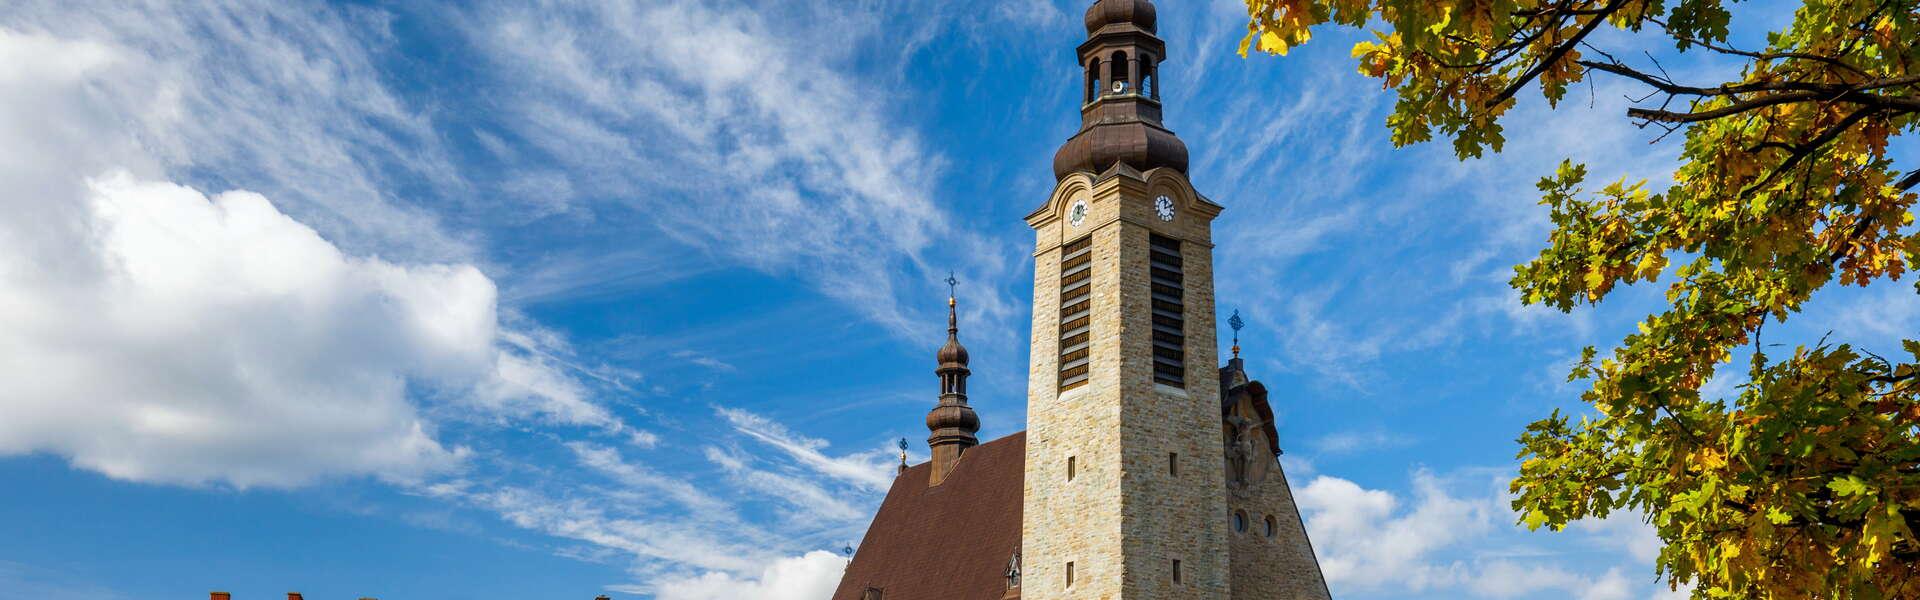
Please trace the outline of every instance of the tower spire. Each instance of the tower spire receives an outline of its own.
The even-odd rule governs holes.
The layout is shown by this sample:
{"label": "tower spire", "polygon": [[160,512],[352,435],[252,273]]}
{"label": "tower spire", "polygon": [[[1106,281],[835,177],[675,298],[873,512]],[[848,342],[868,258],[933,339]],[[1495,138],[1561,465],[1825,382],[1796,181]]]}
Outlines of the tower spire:
{"label": "tower spire", "polygon": [[1236,309],[1229,318],[1228,323],[1233,331],[1233,340],[1231,350],[1233,359],[1239,359],[1240,347],[1238,341],[1238,334],[1245,324]]}
{"label": "tower spire", "polygon": [[1186,173],[1189,153],[1184,143],[1162,124],[1161,81],[1159,67],[1166,55],[1165,43],[1157,36],[1157,11],[1150,0],[1099,0],[1090,6],[1084,18],[1088,39],[1078,47],[1078,60],[1082,74],[1082,128],[1057,151],[1052,164],[1058,181],[1075,172],[1101,173],[1119,162],[1143,172],[1160,166]]}
{"label": "tower spire", "polygon": [[979,444],[975,435],[979,428],[979,418],[967,402],[966,381],[970,374],[968,352],[958,339],[956,288],[958,281],[951,273],[945,281],[950,286],[948,329],[948,339],[936,354],[938,365],[936,372],[941,382],[941,392],[937,405],[927,415],[926,424],[930,431],[928,442],[932,450],[930,485],[938,485],[943,481],[966,450]]}

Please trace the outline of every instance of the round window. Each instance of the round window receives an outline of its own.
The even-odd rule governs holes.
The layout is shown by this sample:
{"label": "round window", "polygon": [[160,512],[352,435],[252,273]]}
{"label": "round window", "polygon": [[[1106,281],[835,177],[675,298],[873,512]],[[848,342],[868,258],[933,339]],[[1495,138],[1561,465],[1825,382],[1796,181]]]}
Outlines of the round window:
{"label": "round window", "polygon": [[1247,531],[1248,526],[1246,513],[1242,511],[1236,511],[1233,515],[1232,521],[1235,532],[1239,533],[1243,533]]}

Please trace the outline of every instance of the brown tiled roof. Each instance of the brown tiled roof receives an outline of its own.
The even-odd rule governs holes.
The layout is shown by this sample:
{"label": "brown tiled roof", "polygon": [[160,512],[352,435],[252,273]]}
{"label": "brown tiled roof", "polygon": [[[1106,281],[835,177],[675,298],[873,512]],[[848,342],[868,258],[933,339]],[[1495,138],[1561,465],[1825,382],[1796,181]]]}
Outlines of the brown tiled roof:
{"label": "brown tiled roof", "polygon": [[868,587],[881,589],[883,600],[999,600],[1006,592],[1005,574],[1009,559],[1020,548],[1025,431],[968,449],[941,485],[928,487],[930,464],[911,466],[895,480],[836,591],[832,600],[859,600]]}

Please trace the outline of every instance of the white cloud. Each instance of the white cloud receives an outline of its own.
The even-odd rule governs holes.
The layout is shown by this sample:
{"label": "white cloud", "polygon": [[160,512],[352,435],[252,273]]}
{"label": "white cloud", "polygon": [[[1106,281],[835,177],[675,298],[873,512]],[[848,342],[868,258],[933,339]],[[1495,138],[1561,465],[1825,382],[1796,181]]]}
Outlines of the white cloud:
{"label": "white cloud", "polygon": [[801,556],[780,559],[769,565],[756,578],[744,578],[722,573],[707,573],[698,577],[663,581],[654,590],[631,590],[637,593],[652,591],[658,600],[819,600],[832,594],[846,566],[846,559],[825,551],[813,551]]}
{"label": "white cloud", "polygon": [[709,494],[688,481],[659,474],[641,466],[624,461],[616,450],[581,442],[571,442],[567,444],[581,464],[610,477],[634,490],[645,491],[672,501],[692,512],[708,515],[731,515],[731,507],[728,503]]}
{"label": "white cloud", "polygon": [[1661,542],[1654,527],[1647,523],[1643,514],[1635,510],[1615,512],[1604,519],[1585,519],[1571,523],[1568,529],[1588,535],[1592,541],[1609,550],[1621,552],[1639,562],[1650,564],[1656,559],[1661,548]]}
{"label": "white cloud", "polygon": [[787,505],[789,509],[784,519],[791,525],[796,525],[795,520],[813,524],[822,521],[856,522],[869,517],[864,506],[857,507],[820,484],[806,478],[755,468],[750,464],[752,457],[737,453],[730,453],[715,447],[708,447],[705,452],[709,460],[722,468],[746,488]]}
{"label": "white cloud", "polygon": [[1608,570],[1596,574],[1570,567],[1559,554],[1528,548],[1506,505],[1506,496],[1495,489],[1462,495],[1452,492],[1448,480],[1423,470],[1413,474],[1411,503],[1386,490],[1368,489],[1339,477],[1319,476],[1298,490],[1297,499],[1323,572],[1337,596],[1392,597],[1426,594],[1457,596],[1463,593],[1480,598],[1533,598],[1556,594],[1584,600],[1625,600],[1645,588],[1622,574],[1631,569],[1649,569],[1657,543],[1632,514],[1622,513],[1604,522],[1578,523],[1567,533],[1552,534],[1603,550],[1610,559],[1599,563]]}
{"label": "white cloud", "polygon": [[1342,454],[1360,451],[1375,451],[1401,447],[1414,443],[1415,439],[1411,436],[1376,429],[1372,430],[1354,430],[1334,432],[1315,440],[1311,446],[1319,453],[1332,454]]}
{"label": "white cloud", "polygon": [[[860,47],[896,49],[897,33],[882,26],[877,9],[838,2],[768,3],[779,19],[753,6],[718,6],[693,2],[575,2],[555,0],[514,6],[489,5],[468,15],[463,30],[492,62],[491,72],[511,91],[499,99],[509,116],[506,133],[571,174],[573,202],[597,201],[641,211],[662,236],[732,263],[799,279],[900,335],[925,331],[909,302],[947,269],[923,265],[937,243],[966,251],[952,253],[963,275],[992,282],[1021,258],[1018,252],[947,223],[948,213],[934,200],[942,159],[913,134],[889,121],[904,96],[896,88],[850,75],[845,66]],[[994,307],[999,319],[1011,319],[1010,307],[983,294],[976,307]]]}
{"label": "white cloud", "polygon": [[715,371],[732,372],[738,370],[735,366],[719,359],[690,350],[674,351],[671,356]]}
{"label": "white cloud", "polygon": [[1044,29],[1060,26],[1068,20],[1068,14],[1056,6],[1052,0],[1002,0],[993,8],[993,14],[997,17],[1022,26]]}
{"label": "white cloud", "polygon": [[494,322],[492,282],[468,265],[403,265],[349,257],[254,193],[232,192],[210,199],[186,187],[135,180],[124,174],[91,183],[86,215],[94,267],[84,274],[47,273],[11,248],[0,250],[0,285],[10,290],[0,309],[0,328],[11,332],[0,344],[0,377],[16,382],[0,406],[0,453],[47,451],[68,457],[78,466],[123,479],[196,484],[296,485],[320,476],[368,474],[410,478],[453,465],[459,454],[438,444],[406,399],[409,378],[452,383],[489,377]]}
{"label": "white cloud", "polygon": [[103,42],[0,30],[0,107],[0,138],[35,142],[0,148],[0,210],[0,283],[1,377],[15,383],[0,401],[0,453],[49,452],[115,478],[166,483],[293,486],[324,477],[370,475],[406,480],[455,466],[464,450],[442,446],[408,395],[426,390],[460,403],[521,407],[558,422],[609,424],[568,390],[568,381],[534,357],[501,344],[494,284],[472,264],[404,263],[350,254],[258,193],[230,192],[212,196],[164,180],[162,164],[149,150],[178,140],[159,135],[182,104],[151,59],[137,50]]}
{"label": "white cloud", "polygon": [[717,412],[729,422],[738,432],[779,449],[801,464],[831,478],[855,484],[872,491],[883,492],[891,486],[895,475],[891,454],[884,448],[837,457],[829,456],[820,451],[828,445],[825,441],[796,434],[780,424],[743,410],[718,408]]}
{"label": "white cloud", "polygon": [[[1450,584],[1462,577],[1463,565],[1436,563],[1435,552],[1489,531],[1497,508],[1490,501],[1462,499],[1447,494],[1436,477],[1423,471],[1414,475],[1416,505],[1401,511],[1400,500],[1384,490],[1367,490],[1348,480],[1325,476],[1318,477],[1301,490],[1298,501],[1329,584],[1364,589],[1385,585],[1399,585],[1414,591]],[[1379,573],[1396,573],[1396,578],[1378,578]]]}
{"label": "white cloud", "polygon": [[685,574],[689,568],[705,573],[740,573],[753,571],[779,558],[769,548],[773,543],[736,520],[730,507],[722,506],[711,512],[651,512],[632,505],[645,503],[645,509],[662,510],[648,495],[620,493],[591,494],[575,497],[518,486],[487,487],[464,483],[435,485],[422,490],[426,495],[490,510],[515,526],[552,536],[584,542],[632,558],[634,573],[653,578],[666,574]]}
{"label": "white cloud", "polygon": [[[226,2],[188,1],[134,5],[108,0],[21,0],[0,11],[0,28],[9,30],[1,44],[28,55],[6,60],[10,64],[40,64],[25,71],[60,70],[83,85],[46,90],[10,89],[0,101],[30,117],[20,138],[36,142],[13,147],[43,155],[52,167],[32,176],[44,185],[72,174],[92,175],[123,168],[148,179],[183,181],[172,174],[190,172],[217,182],[217,187],[250,189],[272,197],[280,208],[353,254],[378,253],[390,260],[440,262],[464,260],[472,251],[467,241],[442,229],[430,211],[402,202],[386,191],[399,184],[424,182],[436,188],[459,189],[463,186],[426,116],[412,110],[385,86],[377,53],[392,44],[386,14],[372,10],[326,6],[310,2]],[[64,49],[91,48],[70,60],[45,60],[45,39]],[[78,63],[102,56],[112,60],[77,71]]]}

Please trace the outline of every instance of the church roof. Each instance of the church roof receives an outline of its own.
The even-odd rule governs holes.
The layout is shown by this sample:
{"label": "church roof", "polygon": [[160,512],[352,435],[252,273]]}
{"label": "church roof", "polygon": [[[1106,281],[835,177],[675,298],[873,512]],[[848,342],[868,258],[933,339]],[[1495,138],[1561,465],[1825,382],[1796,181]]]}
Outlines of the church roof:
{"label": "church roof", "polygon": [[1006,590],[1005,574],[1010,558],[1020,549],[1024,472],[1025,434],[1024,430],[967,450],[941,485],[929,486],[930,462],[910,467],[896,478],[841,581],[832,600],[860,600],[867,588],[878,588],[885,600],[1001,599]]}

